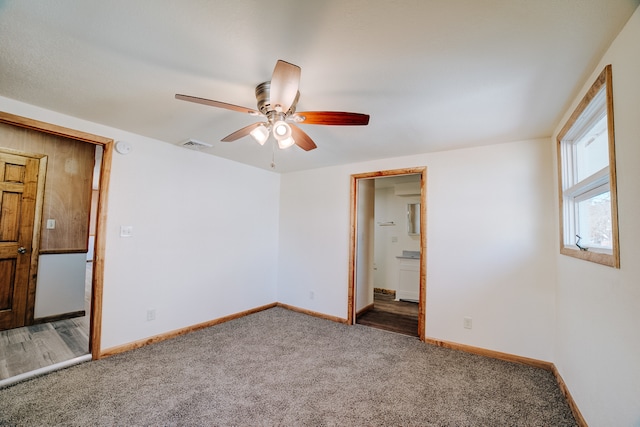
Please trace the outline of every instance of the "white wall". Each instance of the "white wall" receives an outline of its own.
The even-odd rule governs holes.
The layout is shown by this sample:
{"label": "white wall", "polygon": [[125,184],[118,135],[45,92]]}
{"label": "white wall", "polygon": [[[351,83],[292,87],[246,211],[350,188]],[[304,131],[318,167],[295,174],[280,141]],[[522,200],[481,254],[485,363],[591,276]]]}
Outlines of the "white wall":
{"label": "white wall", "polygon": [[35,302],[34,315],[35,319],[85,310],[85,279],[87,266],[86,253],[73,253],[71,254],[51,254],[39,256],[37,278],[38,276]]}
{"label": "white wall", "polygon": [[[402,255],[403,250],[420,251],[420,236],[412,236],[408,234],[407,221],[407,203],[420,203],[420,196],[395,196],[394,187],[377,188],[375,202],[376,206],[375,217],[375,250],[376,278],[375,287],[392,290],[396,289],[399,277],[397,256]],[[392,226],[381,226],[377,223],[392,221],[396,224]],[[417,179],[419,184],[419,174]]]}
{"label": "white wall", "polygon": [[[555,203],[553,181],[555,173],[549,139],[543,139],[360,163],[286,174],[282,176],[281,189],[280,255],[278,299],[282,302],[346,319],[348,287],[350,174],[422,166],[427,166],[427,285],[426,336],[549,361],[553,361],[553,331],[555,315]],[[463,329],[464,316],[473,317],[473,330]],[[309,291],[314,291],[315,300],[308,299]]]}
{"label": "white wall", "polygon": [[[108,203],[102,330],[102,348],[106,349],[266,304],[276,301],[279,175],[273,173],[97,124],[88,122],[0,97],[0,110],[27,117],[131,143],[133,151],[125,156],[114,153]],[[133,238],[119,238],[121,225],[133,225]],[[152,308],[156,310],[156,320],[147,322],[146,311]]]}
{"label": "white wall", "polygon": [[619,270],[557,254],[558,281],[557,304],[556,365],[589,426],[640,426],[640,197],[640,115],[640,9],[638,9],[606,53],[559,124],[556,135],[596,77],[607,64],[612,64],[614,107],[619,230],[621,266]]}
{"label": "white wall", "polygon": [[[278,272],[278,301],[284,303],[347,319],[348,277],[350,233],[350,178],[341,167],[300,172],[281,176],[279,257]],[[314,292],[314,299],[310,299],[310,292]]]}

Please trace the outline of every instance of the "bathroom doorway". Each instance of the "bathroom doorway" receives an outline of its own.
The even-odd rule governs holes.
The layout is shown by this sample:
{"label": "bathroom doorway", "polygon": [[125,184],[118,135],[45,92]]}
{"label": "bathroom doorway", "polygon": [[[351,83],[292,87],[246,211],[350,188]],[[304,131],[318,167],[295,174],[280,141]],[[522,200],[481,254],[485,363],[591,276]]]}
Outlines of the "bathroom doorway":
{"label": "bathroom doorway", "polygon": [[351,190],[351,232],[348,324],[358,323],[419,337],[423,341],[425,336],[426,266],[426,167],[419,167],[352,175]]}

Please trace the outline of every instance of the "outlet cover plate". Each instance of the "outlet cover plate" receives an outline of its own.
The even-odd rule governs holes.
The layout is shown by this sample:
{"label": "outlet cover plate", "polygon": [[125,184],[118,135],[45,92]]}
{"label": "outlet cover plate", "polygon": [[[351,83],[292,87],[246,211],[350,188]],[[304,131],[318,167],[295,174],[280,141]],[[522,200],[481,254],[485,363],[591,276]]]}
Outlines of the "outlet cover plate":
{"label": "outlet cover plate", "polygon": [[464,328],[468,329],[472,329],[472,318],[468,317],[464,317],[463,320],[463,324]]}

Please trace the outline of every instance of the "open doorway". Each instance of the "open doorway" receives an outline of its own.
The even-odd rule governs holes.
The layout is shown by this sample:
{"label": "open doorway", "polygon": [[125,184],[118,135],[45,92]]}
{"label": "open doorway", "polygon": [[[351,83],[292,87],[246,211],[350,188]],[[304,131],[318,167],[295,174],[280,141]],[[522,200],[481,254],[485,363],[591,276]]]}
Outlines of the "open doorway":
{"label": "open doorway", "polygon": [[[104,258],[104,241],[106,214],[106,200],[113,143],[110,139],[6,113],[0,111],[0,122],[14,138],[6,139],[5,143],[19,144],[14,149],[45,153],[51,165],[58,164],[57,169],[48,171],[47,180],[51,184],[51,177],[62,176],[61,169],[70,177],[65,178],[75,185],[57,184],[49,197],[57,202],[47,204],[45,191],[45,202],[35,218],[39,231],[32,237],[35,244],[31,264],[28,268],[30,280],[25,305],[24,325],[32,329],[25,331],[9,331],[17,340],[23,335],[41,333],[51,335],[48,330],[53,329],[58,335],[59,347],[64,351],[71,350],[70,354],[81,353],[85,355],[71,359],[98,359],[100,351],[101,304]],[[75,302],[72,308],[58,305],[50,315],[47,310],[56,304],[46,305],[59,295],[47,285],[56,281],[66,285],[73,281],[79,292],[73,292]],[[37,337],[30,342],[35,358],[44,359],[36,362],[40,367],[31,371],[35,374],[65,366],[70,360],[59,362],[50,357],[51,351],[44,355],[38,354],[38,343],[45,342]],[[86,208],[86,215],[78,215],[60,207],[59,200],[63,196],[76,203],[83,197],[91,198],[91,214]],[[73,334],[68,330],[55,330],[52,324],[66,321],[64,328],[74,328],[85,335],[83,349],[74,349]],[[91,178],[94,163],[98,163],[93,171],[94,178],[92,187],[97,189],[97,193],[92,197],[88,194],[89,188],[81,186],[82,197],[74,190],[77,183]],[[27,376],[31,372],[23,372],[0,383]],[[92,222],[91,239],[87,236],[88,220],[91,215]],[[0,340],[0,345],[11,344],[9,338],[6,343]],[[69,304],[69,299],[63,299],[62,304]],[[96,240],[92,246],[88,240]],[[91,268],[86,264],[91,259]],[[84,227],[84,234],[78,235]],[[88,169],[84,167],[89,162]]]}
{"label": "open doorway", "polygon": [[426,168],[422,167],[352,175],[351,196],[351,238],[349,303],[348,324],[358,323],[418,337],[423,341],[425,337],[426,263],[425,209],[426,203]]}

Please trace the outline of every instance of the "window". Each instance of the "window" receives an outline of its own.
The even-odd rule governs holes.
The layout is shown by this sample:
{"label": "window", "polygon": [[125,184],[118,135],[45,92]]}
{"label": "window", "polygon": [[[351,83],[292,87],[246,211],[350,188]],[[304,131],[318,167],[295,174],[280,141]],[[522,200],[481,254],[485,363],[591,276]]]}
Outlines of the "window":
{"label": "window", "polygon": [[557,137],[560,205],[560,225],[561,253],[567,255],[618,268],[619,261],[614,137],[611,65],[607,65],[593,84]]}

